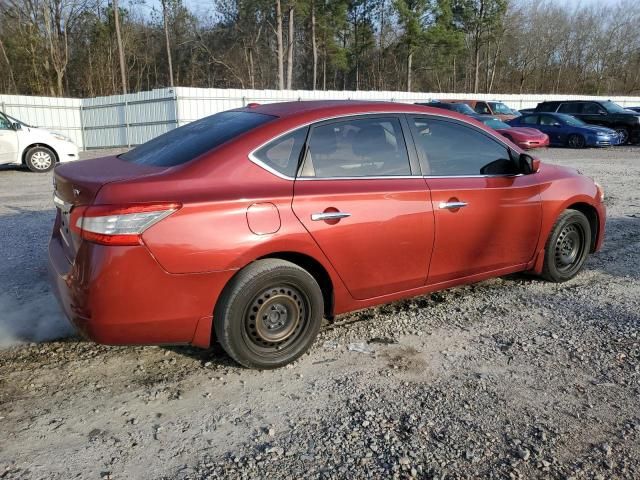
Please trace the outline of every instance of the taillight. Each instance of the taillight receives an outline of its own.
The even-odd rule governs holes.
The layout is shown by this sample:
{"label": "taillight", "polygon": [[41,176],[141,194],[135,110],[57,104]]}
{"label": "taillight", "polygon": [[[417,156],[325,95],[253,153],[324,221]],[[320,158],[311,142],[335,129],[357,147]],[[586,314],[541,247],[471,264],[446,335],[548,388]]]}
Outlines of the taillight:
{"label": "taillight", "polygon": [[140,243],[142,233],[150,227],[178,210],[182,206],[177,203],[156,203],[152,204],[112,205],[99,205],[73,208],[71,212],[71,226],[82,238],[92,242],[107,245],[136,245]]}

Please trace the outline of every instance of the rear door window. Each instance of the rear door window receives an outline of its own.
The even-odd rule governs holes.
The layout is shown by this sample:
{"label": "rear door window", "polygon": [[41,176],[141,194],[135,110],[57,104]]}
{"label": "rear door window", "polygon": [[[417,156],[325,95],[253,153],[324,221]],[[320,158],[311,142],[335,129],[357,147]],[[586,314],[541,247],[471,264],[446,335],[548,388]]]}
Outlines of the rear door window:
{"label": "rear door window", "polygon": [[520,123],[528,125],[536,125],[538,122],[538,118],[540,118],[536,115],[530,115],[523,117],[520,121]]}
{"label": "rear door window", "polygon": [[410,166],[406,146],[399,119],[394,117],[384,118],[376,117],[365,119],[361,118],[318,125],[312,129],[308,143],[309,147],[300,175],[302,177],[330,178],[343,177],[400,176],[411,175]]}
{"label": "rear door window", "polygon": [[567,103],[563,104],[559,107],[558,112],[562,113],[571,114],[577,114],[581,113],[582,109],[582,103],[577,102],[575,103]]}
{"label": "rear door window", "polygon": [[136,164],[159,166],[174,166],[186,163],[234,138],[276,118],[272,116],[253,112],[235,111],[227,111],[203,118],[168,132],[125,153],[118,157]]}

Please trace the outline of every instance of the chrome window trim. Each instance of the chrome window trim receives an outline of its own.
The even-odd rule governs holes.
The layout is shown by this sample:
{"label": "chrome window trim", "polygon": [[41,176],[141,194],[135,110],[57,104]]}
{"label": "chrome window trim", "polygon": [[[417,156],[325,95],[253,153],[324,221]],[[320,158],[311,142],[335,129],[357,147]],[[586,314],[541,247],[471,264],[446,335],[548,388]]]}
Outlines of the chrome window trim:
{"label": "chrome window trim", "polygon": [[[335,177],[318,178],[316,177],[291,177],[280,172],[271,167],[256,157],[255,153],[270,143],[299,129],[307,127],[317,123],[345,118],[373,115],[384,115],[386,114],[394,116],[404,115],[427,116],[439,117],[459,122],[477,130],[479,128],[472,123],[462,119],[454,118],[444,114],[436,113],[375,111],[373,112],[346,114],[324,117],[298,125],[275,136],[264,142],[249,152],[248,158],[251,162],[282,179],[292,181],[300,180],[304,181],[315,180],[343,180],[366,179],[397,179],[420,178],[476,178],[520,176],[524,174],[510,175],[469,175],[435,176],[414,175],[404,176],[373,176]],[[494,140],[507,149],[511,149],[511,147],[502,141],[499,135],[481,129],[481,133],[490,135]]]}
{"label": "chrome window trim", "polygon": [[296,178],[296,181],[320,181],[343,180],[356,180],[360,179],[365,180],[378,180],[401,179],[417,179],[424,178],[419,175],[405,175],[393,176],[352,176],[330,177],[300,177]]}

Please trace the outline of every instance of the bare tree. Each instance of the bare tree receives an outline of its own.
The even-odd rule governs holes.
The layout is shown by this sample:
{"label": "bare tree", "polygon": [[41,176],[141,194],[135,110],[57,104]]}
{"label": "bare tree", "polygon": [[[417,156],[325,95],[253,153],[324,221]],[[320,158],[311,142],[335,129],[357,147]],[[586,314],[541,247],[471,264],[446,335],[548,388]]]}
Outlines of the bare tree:
{"label": "bare tree", "polygon": [[293,3],[289,6],[288,19],[288,34],[287,57],[287,89],[292,90],[293,76],[294,50],[294,7]]}
{"label": "bare tree", "polygon": [[167,0],[162,0],[163,22],[164,31],[167,57],[168,67],[169,83],[170,87],[174,88],[174,80],[172,60],[170,40],[168,23],[167,4]]}
{"label": "bare tree", "polygon": [[278,83],[278,87],[280,90],[284,90],[284,63],[283,40],[283,28],[282,15],[281,0],[276,0],[276,22],[277,52],[278,74],[277,73]]}
{"label": "bare tree", "polygon": [[116,35],[117,46],[121,75],[121,79],[122,93],[127,95],[127,74],[124,51],[121,32],[120,25],[120,16],[118,4],[118,0],[112,0],[112,6],[114,13],[114,19]]}

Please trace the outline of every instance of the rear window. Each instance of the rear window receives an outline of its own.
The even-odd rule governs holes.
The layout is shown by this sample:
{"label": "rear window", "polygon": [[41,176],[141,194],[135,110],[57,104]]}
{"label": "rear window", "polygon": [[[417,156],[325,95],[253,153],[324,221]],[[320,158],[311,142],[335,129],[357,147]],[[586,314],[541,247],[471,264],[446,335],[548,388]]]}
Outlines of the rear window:
{"label": "rear window", "polygon": [[123,159],[137,164],[159,166],[174,166],[183,164],[219,146],[229,140],[253,129],[276,118],[272,116],[253,112],[226,111],[190,123],[186,125],[170,131],[119,156]]}

